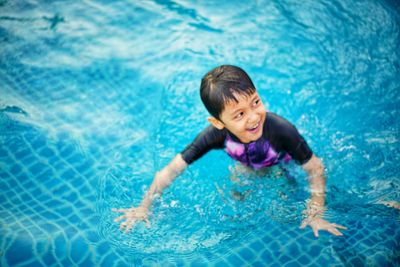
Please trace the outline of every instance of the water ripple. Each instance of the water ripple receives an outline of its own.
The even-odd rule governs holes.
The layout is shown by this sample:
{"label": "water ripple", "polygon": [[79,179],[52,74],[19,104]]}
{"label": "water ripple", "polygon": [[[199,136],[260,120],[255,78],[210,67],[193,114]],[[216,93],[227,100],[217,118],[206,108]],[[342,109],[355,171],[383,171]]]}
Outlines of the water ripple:
{"label": "water ripple", "polygon": [[[209,262],[227,264],[234,258],[253,265],[262,260],[264,265],[310,264],[325,265],[329,259],[333,264],[378,265],[375,261],[390,262],[390,254],[398,245],[398,212],[382,204],[399,201],[398,167],[399,155],[400,22],[397,1],[305,1],[300,3],[289,1],[274,1],[189,3],[182,1],[99,1],[67,2],[2,1],[0,12],[0,175],[2,227],[5,237],[0,242],[5,251],[0,266],[10,263],[33,264],[34,258],[57,256],[58,265],[147,265],[184,264]],[[310,231],[297,230],[309,191],[305,174],[295,164],[276,169],[272,173],[240,174],[232,180],[235,165],[221,152],[213,152],[195,164],[176,181],[154,205],[150,230],[140,223],[128,236],[120,232],[110,208],[137,205],[151,182],[155,172],[160,169],[207,125],[207,114],[198,96],[199,83],[203,74],[214,66],[226,63],[240,65],[249,73],[269,109],[287,118],[294,123],[326,166],[328,181],[327,218],[351,227],[344,239],[325,237],[314,240]],[[11,255],[24,239],[36,252],[22,251],[28,256],[18,259]],[[24,213],[21,219],[11,214],[14,209]],[[378,247],[382,257],[370,257]],[[61,248],[67,248],[72,256],[64,255]],[[15,186],[27,193],[19,196]]]}

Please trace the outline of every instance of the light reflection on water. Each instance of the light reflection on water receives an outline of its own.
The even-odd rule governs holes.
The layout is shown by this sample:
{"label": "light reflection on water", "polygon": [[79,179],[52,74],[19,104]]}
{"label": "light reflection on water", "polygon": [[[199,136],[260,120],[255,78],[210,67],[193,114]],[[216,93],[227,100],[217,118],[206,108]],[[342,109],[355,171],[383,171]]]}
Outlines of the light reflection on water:
{"label": "light reflection on water", "polygon": [[[220,257],[226,260],[247,244],[262,240],[263,248],[258,254],[282,252],[289,232],[295,246],[332,246],[335,253],[324,251],[319,259],[339,263],[356,259],[367,264],[366,255],[383,253],[387,263],[393,260],[392,250],[398,245],[398,212],[383,205],[381,201],[399,201],[398,163],[399,159],[399,95],[400,81],[398,4],[390,1],[370,1],[362,2],[344,1],[261,1],[250,3],[186,3],[157,1],[104,3],[100,1],[65,3],[2,2],[0,6],[0,144],[1,188],[4,194],[0,199],[2,216],[1,223],[3,258],[0,265],[14,265],[20,261],[12,256],[21,246],[19,240],[31,247],[41,247],[49,240],[48,250],[28,252],[26,261],[54,254],[53,243],[71,248],[71,256],[56,254],[54,262],[64,265],[80,262],[74,257],[89,258],[96,263],[106,263],[108,256],[128,265],[160,262],[156,255],[162,254],[169,259],[183,257],[189,262],[199,257],[215,260]],[[328,179],[328,219],[349,226],[348,239],[338,240],[327,236],[314,243],[310,231],[297,230],[308,193],[306,176],[293,164],[286,166],[287,174],[279,168],[266,175],[241,174],[238,180],[231,180],[234,164],[221,152],[213,152],[189,168],[155,204],[150,230],[140,223],[129,235],[120,234],[111,209],[139,203],[155,172],[167,164],[206,124],[206,113],[199,99],[198,90],[201,76],[212,67],[224,63],[236,64],[248,71],[269,109],[287,118],[296,125],[325,165]],[[87,257],[72,248],[76,244],[91,251]],[[380,243],[381,250],[374,251],[369,244],[370,240]],[[279,265],[286,263],[278,255],[274,260]],[[28,198],[33,208],[24,206]],[[304,252],[305,257],[311,260],[311,254]],[[386,227],[376,227],[385,221]]]}

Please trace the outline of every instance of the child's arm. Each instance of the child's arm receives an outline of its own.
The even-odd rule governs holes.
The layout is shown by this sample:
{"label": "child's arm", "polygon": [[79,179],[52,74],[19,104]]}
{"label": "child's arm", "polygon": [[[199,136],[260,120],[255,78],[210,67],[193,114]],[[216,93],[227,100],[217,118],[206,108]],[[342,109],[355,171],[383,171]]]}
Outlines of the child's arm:
{"label": "child's arm", "polygon": [[181,154],[178,154],[170,163],[159,172],[157,172],[150,187],[144,196],[139,207],[134,207],[127,209],[113,209],[114,212],[120,212],[125,214],[115,219],[116,223],[122,220],[126,220],[120,224],[120,229],[125,230],[126,234],[133,226],[135,222],[141,220],[145,221],[149,226],[148,214],[154,198],[158,195],[160,195],[164,189],[170,185],[175,179],[180,174],[185,170],[188,165],[183,159]]}
{"label": "child's arm", "polygon": [[303,165],[303,169],[308,173],[309,177],[311,195],[311,199],[309,204],[313,205],[317,205],[324,208],[325,202],[325,193],[326,179],[324,173],[324,167],[320,159],[313,154],[311,158],[307,163]]}
{"label": "child's arm", "polygon": [[316,237],[318,237],[318,230],[325,230],[333,234],[338,236],[343,234],[337,229],[348,229],[345,227],[334,223],[330,223],[322,218],[325,207],[325,191],[326,181],[324,173],[324,167],[320,159],[314,155],[312,155],[311,159],[301,167],[308,173],[309,177],[310,184],[311,198],[308,204],[307,210],[304,212],[307,214],[307,218],[302,222],[301,228],[305,228],[308,224],[312,228]]}

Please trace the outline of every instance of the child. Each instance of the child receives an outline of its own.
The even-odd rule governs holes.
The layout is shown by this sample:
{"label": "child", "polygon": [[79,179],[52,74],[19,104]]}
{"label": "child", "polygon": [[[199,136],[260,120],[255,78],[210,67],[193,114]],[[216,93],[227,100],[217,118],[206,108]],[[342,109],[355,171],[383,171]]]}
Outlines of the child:
{"label": "child", "polygon": [[316,157],[296,128],[285,119],[275,114],[266,111],[262,102],[249,76],[239,67],[228,65],[222,65],[208,72],[202,79],[200,90],[201,98],[206,108],[212,116],[207,119],[211,125],[207,127],[197,136],[195,140],[173,159],[167,166],[157,173],[150,187],[139,206],[126,209],[114,209],[113,211],[123,213],[123,215],[115,219],[116,223],[124,219],[119,228],[128,232],[137,221],[144,221],[149,225],[149,209],[155,196],[161,193],[181,173],[192,163],[212,149],[225,149],[227,154],[244,165],[256,169],[265,168],[277,164],[280,160],[288,161],[292,159],[301,166],[309,175],[311,194],[305,213],[307,217],[299,227],[303,228],[309,225],[317,238],[319,230],[325,230],[335,235],[343,235],[338,229],[346,229],[346,227],[329,222],[323,219],[325,199],[325,186],[324,167],[320,159]]}

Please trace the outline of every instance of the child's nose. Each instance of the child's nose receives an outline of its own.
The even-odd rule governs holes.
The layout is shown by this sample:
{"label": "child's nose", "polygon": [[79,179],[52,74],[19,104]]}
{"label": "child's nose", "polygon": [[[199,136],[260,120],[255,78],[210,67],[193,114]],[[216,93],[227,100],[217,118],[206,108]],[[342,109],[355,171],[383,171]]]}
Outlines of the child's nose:
{"label": "child's nose", "polygon": [[249,117],[249,123],[256,123],[258,120],[258,114],[256,112],[252,112]]}

